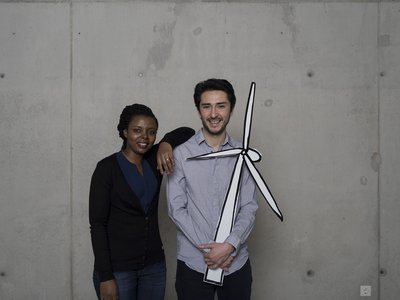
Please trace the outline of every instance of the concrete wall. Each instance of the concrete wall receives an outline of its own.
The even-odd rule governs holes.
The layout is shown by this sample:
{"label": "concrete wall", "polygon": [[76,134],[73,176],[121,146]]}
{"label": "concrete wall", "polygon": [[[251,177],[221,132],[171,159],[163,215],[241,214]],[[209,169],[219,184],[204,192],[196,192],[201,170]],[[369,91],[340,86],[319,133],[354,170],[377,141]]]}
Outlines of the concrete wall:
{"label": "concrete wall", "polygon": [[[258,166],[279,203],[284,215],[284,223],[279,222],[262,198],[250,244],[254,280],[253,299],[290,300],[359,299],[361,285],[372,286],[371,299],[392,300],[400,295],[400,220],[400,155],[400,3],[393,1],[320,2],[208,1],[75,1],[15,2],[3,1],[0,7],[0,299],[95,299],[91,279],[93,261],[88,224],[88,190],[90,178],[97,161],[120,148],[116,126],[122,107],[133,102],[142,102],[153,108],[161,125],[159,136],[180,124],[199,128],[200,123],[192,101],[193,86],[199,81],[211,77],[226,77],[234,84],[239,102],[230,125],[230,132],[241,140],[244,112],[250,81],[256,81],[257,85],[251,144],[264,155]],[[167,299],[174,299],[175,228],[167,217],[164,192],[160,209],[162,234],[167,252],[168,270]]]}

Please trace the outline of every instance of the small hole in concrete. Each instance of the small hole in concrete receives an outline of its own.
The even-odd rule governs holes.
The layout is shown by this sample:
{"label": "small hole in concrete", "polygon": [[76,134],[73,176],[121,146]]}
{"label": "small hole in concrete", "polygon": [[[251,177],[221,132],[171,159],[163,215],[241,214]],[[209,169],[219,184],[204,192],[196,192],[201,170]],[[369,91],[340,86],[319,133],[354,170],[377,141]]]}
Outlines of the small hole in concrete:
{"label": "small hole in concrete", "polygon": [[363,175],[360,179],[360,181],[362,185],[366,185],[367,183],[367,178],[364,176]]}
{"label": "small hole in concrete", "polygon": [[307,274],[308,277],[313,277],[315,274],[316,273],[312,270],[307,270],[306,274]]}
{"label": "small hole in concrete", "polygon": [[265,100],[264,104],[267,108],[268,107],[272,106],[273,102],[273,100],[272,99],[268,99],[266,100]]}
{"label": "small hole in concrete", "polygon": [[194,36],[195,34],[196,36],[201,34],[202,30],[202,28],[201,27],[197,27],[193,32]]}

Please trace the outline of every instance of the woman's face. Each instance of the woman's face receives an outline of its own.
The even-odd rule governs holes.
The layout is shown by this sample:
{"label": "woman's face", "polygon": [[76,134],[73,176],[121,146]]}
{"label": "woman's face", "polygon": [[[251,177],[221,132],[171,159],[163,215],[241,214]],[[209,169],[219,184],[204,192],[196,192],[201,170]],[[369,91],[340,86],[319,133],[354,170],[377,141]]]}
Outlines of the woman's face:
{"label": "woman's face", "polygon": [[128,124],[128,128],[123,131],[124,135],[127,140],[127,145],[126,150],[142,157],[153,145],[156,139],[157,129],[157,124],[154,118],[149,116],[141,115],[137,115],[132,118]]}

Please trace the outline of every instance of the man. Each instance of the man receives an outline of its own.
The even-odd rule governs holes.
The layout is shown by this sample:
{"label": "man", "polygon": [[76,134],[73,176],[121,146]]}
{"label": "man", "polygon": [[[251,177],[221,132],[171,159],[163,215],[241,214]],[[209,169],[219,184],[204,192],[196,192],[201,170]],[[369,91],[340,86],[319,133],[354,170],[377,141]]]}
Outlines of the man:
{"label": "man", "polygon": [[[254,225],[256,211],[258,207],[255,195],[255,185],[248,171],[244,168],[241,182],[236,219],[231,232],[227,239],[221,243],[212,242],[214,237],[221,211],[230,182],[236,159],[235,157],[221,157],[203,160],[187,160],[188,158],[211,152],[241,147],[241,144],[228,135],[226,129],[235,105],[236,99],[232,85],[226,79],[209,79],[196,85],[194,93],[194,101],[202,123],[202,128],[194,136],[174,150],[175,168],[174,173],[168,177],[167,186],[167,192],[169,215],[177,226],[177,269],[175,286],[179,300],[213,300],[216,292],[219,300],[226,299],[232,300],[237,299],[243,300],[250,299],[252,279],[251,269],[246,241]],[[203,282],[203,278],[207,267],[211,269],[223,268],[225,276],[223,286],[219,286]]]}

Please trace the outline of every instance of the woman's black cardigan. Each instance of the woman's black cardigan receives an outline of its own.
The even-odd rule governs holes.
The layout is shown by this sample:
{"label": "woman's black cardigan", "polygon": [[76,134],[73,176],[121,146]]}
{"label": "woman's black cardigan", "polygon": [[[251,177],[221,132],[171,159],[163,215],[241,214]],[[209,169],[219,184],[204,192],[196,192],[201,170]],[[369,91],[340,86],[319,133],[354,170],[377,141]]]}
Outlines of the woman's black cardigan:
{"label": "woman's black cardigan", "polygon": [[[143,157],[150,165],[158,182],[157,190],[146,215],[142,208],[139,200],[128,184],[119,166],[115,153],[103,159],[97,164],[91,180],[89,199],[89,219],[92,244],[95,258],[94,269],[98,274],[101,281],[106,281],[114,278],[113,271],[128,271],[140,269],[147,265],[164,260],[164,253],[159,231],[158,218],[158,205],[162,176],[157,169],[156,157],[159,144],[155,144]],[[165,135],[162,141],[168,142],[173,148],[184,142],[195,133],[191,128],[181,127]]]}

